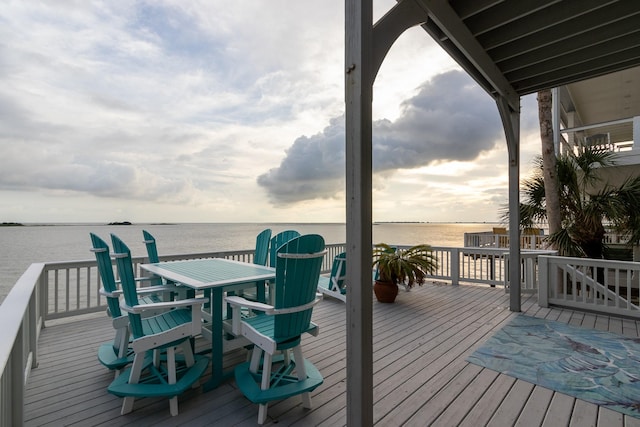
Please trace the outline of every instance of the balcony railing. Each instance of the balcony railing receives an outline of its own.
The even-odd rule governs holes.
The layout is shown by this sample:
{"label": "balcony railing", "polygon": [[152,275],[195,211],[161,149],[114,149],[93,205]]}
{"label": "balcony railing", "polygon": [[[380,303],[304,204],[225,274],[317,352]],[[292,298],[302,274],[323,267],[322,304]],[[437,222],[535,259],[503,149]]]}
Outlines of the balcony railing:
{"label": "balcony railing", "polygon": [[638,159],[640,152],[640,148],[638,142],[640,138],[638,134],[640,130],[640,117],[633,117],[623,118],[606,122],[592,124],[561,129],[559,133],[560,139],[560,153],[571,151],[575,152],[581,148],[578,147],[590,146],[601,149],[615,152],[619,154],[618,159],[618,164],[637,164]]}

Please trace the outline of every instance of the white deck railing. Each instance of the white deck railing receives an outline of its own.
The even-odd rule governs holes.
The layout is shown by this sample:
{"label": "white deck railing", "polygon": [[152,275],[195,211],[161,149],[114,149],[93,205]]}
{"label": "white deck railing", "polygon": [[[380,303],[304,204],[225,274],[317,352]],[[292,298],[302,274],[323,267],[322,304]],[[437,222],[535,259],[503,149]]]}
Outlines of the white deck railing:
{"label": "white deck railing", "polygon": [[19,426],[23,425],[24,390],[31,368],[37,366],[37,349],[39,333],[44,324],[43,317],[42,290],[44,286],[44,264],[32,264],[18,280],[0,307],[0,366],[1,370],[0,385],[0,426]]}
{"label": "white deck railing", "polygon": [[[24,388],[31,369],[38,365],[37,348],[40,331],[48,320],[106,310],[106,300],[98,294],[101,286],[95,260],[76,261],[32,264],[14,286],[0,307],[0,373],[0,426],[22,425],[23,416]],[[432,247],[440,267],[428,278],[448,281],[455,285],[465,282],[508,287],[506,282],[508,263],[508,252],[499,248],[468,248]],[[538,252],[522,251],[522,292],[537,290],[538,286]],[[253,250],[218,252],[182,255],[162,256],[162,260],[174,260],[219,257],[252,263]],[[323,272],[329,272],[335,255],[345,250],[345,244],[327,245],[328,251],[323,262]],[[139,274],[139,265],[146,261],[141,256],[132,259]]]}
{"label": "white deck railing", "polygon": [[[47,320],[105,310],[106,306],[106,299],[98,293],[101,285],[95,260],[86,260],[82,261],[45,263],[45,282],[49,284],[44,289],[44,298],[46,309],[44,316]],[[161,261],[171,261],[187,259],[216,258],[224,258],[244,262],[253,262],[253,250],[242,250],[239,251],[215,252],[161,256]],[[344,250],[344,245],[340,244],[327,245],[328,251],[323,262],[322,272],[330,272],[334,256]],[[139,265],[148,261],[143,257],[132,258],[134,269],[140,275],[144,274],[140,270]]]}
{"label": "white deck railing", "polygon": [[[464,233],[464,243],[465,247],[494,248],[509,248],[509,235],[507,234],[494,233],[490,231],[484,232]],[[520,246],[522,249],[539,250],[543,250],[547,247],[546,243],[547,235],[533,234],[524,234],[520,236]]]}
{"label": "white deck railing", "polygon": [[[489,231],[485,232],[464,233],[464,246],[467,248],[471,247],[486,248],[502,248],[507,249],[509,246],[509,235]],[[520,236],[520,246],[522,249],[535,250],[546,250],[548,246],[546,239],[550,236],[541,234],[524,234]],[[609,231],[604,235],[603,242],[607,245],[626,245],[629,240],[629,235]]]}
{"label": "white deck railing", "polygon": [[[453,247],[432,247],[433,253],[438,262],[438,268],[434,273],[426,276],[431,279],[449,281],[454,285],[461,283],[485,284],[493,286],[505,286],[505,291],[509,290],[508,275],[509,254],[507,249],[487,247],[483,248],[473,247],[457,248]],[[521,253],[521,291],[526,293],[538,292],[537,257],[542,254],[554,254],[556,251],[532,250],[523,249]],[[398,245],[399,248],[409,248],[405,245]]]}
{"label": "white deck railing", "polygon": [[544,307],[553,305],[635,318],[640,318],[639,298],[640,294],[640,263],[627,261],[595,260],[591,259],[550,256],[540,256],[538,260],[540,272],[540,283],[545,283],[540,289],[538,303]]}

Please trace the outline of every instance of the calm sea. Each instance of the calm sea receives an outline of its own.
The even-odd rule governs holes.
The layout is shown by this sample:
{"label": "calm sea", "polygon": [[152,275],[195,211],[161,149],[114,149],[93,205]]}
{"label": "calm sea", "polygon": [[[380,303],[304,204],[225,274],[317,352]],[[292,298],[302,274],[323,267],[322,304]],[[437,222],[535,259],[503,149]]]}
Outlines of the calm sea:
{"label": "calm sea", "polygon": [[[271,228],[274,233],[292,228],[303,234],[314,233],[322,235],[327,243],[345,243],[345,224],[294,224],[264,224],[208,223],[204,224],[138,224],[126,226],[116,226],[84,224],[30,225],[14,227],[0,227],[0,302],[7,295],[13,285],[31,263],[47,261],[91,260],[93,256],[89,251],[90,244],[89,232],[95,232],[109,243],[109,233],[115,233],[128,244],[134,256],[143,256],[147,253],[142,240],[142,230],[146,229],[153,234],[157,241],[159,254],[173,254],[252,249],[255,244],[255,236],[265,228]],[[496,224],[482,223],[463,224],[427,223],[382,223],[373,226],[373,241],[400,245],[427,243],[434,246],[463,246],[463,236],[465,232],[489,231]]]}

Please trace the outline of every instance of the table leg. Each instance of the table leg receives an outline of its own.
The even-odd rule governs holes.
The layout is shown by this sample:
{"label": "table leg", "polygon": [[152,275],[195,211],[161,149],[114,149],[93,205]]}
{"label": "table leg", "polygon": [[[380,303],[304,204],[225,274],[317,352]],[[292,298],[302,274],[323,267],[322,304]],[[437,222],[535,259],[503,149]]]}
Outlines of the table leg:
{"label": "table leg", "polygon": [[266,298],[266,282],[264,281],[259,281],[261,282],[256,282],[256,294],[258,302],[267,303]]}
{"label": "table leg", "polygon": [[219,386],[223,380],[223,320],[222,318],[223,288],[213,288],[211,292],[212,343],[211,361],[212,367],[212,372],[211,377],[208,382],[204,385],[204,392],[209,391]]}

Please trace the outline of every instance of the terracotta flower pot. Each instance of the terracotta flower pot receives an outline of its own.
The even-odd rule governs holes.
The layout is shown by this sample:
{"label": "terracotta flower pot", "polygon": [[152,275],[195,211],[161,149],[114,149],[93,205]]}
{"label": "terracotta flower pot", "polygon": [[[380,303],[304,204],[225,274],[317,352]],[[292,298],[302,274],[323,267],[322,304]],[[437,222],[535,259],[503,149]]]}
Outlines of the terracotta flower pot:
{"label": "terracotta flower pot", "polygon": [[392,282],[384,282],[376,280],[374,284],[374,292],[378,301],[384,303],[393,303],[395,300],[398,293],[398,286]]}

